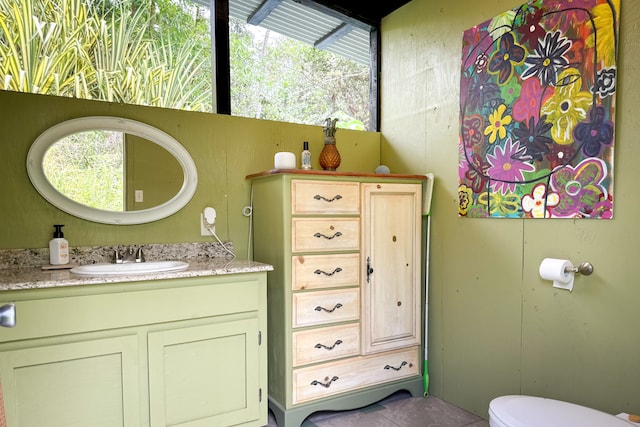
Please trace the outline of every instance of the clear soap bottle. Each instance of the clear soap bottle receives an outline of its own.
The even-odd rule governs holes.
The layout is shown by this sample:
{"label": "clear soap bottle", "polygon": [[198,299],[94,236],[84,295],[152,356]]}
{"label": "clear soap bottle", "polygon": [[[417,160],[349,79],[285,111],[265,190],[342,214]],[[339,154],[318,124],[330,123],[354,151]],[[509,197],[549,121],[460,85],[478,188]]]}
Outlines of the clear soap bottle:
{"label": "clear soap bottle", "polygon": [[69,263],[69,248],[68,241],[64,239],[64,235],[61,229],[64,225],[54,225],[55,231],[53,235],[53,239],[49,241],[50,257],[50,265],[61,265]]}
{"label": "clear soap bottle", "polygon": [[311,154],[309,150],[308,142],[304,140],[303,145],[303,150],[301,154],[301,168],[304,170],[310,170],[311,168]]}

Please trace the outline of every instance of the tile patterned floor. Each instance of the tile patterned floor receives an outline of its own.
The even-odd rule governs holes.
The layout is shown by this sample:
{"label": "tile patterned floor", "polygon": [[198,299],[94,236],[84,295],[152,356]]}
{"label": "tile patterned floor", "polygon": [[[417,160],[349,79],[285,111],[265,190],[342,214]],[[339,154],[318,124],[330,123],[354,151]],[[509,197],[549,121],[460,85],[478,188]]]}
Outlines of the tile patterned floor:
{"label": "tile patterned floor", "polygon": [[[424,397],[412,397],[408,392],[398,392],[375,404],[357,410],[333,412],[318,412],[313,414],[305,420],[301,427],[489,427],[488,421],[433,396]],[[268,427],[283,427],[276,424],[274,416],[270,413]]]}

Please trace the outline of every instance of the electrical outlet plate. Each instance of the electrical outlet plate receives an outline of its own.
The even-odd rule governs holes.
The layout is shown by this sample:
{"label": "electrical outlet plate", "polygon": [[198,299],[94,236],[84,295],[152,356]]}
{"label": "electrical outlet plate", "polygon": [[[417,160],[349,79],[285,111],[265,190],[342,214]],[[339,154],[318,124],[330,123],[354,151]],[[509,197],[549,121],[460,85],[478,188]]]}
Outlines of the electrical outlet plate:
{"label": "electrical outlet plate", "polygon": [[[213,234],[211,231],[215,232],[215,225],[211,226],[208,227],[210,228],[207,228],[203,213],[201,213],[200,216],[200,220],[201,236],[212,236]],[[211,230],[208,229],[211,228]]]}

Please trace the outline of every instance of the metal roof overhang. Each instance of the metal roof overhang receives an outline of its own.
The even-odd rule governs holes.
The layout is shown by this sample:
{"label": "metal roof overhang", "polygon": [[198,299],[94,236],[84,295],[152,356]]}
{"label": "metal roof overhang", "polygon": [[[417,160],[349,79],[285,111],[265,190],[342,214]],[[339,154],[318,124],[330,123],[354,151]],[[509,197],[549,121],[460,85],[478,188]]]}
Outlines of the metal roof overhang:
{"label": "metal roof overhang", "polygon": [[[229,16],[238,20],[270,30],[285,36],[350,59],[365,65],[370,65],[370,38],[371,26],[327,7],[309,0],[229,0]],[[211,0],[193,0],[199,3],[209,6]]]}

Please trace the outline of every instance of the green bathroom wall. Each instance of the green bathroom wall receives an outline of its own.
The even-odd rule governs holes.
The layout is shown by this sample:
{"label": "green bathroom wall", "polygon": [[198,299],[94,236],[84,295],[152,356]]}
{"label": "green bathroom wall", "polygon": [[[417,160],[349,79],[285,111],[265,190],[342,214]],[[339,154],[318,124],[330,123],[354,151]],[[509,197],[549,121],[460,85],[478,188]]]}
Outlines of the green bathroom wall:
{"label": "green bathroom wall", "polygon": [[[435,186],[431,214],[431,241],[429,283],[429,327],[430,393],[486,418],[489,401],[500,394],[525,393],[566,400],[610,412],[640,412],[640,342],[637,338],[640,287],[635,269],[635,239],[640,233],[640,223],[632,214],[640,210],[640,201],[630,189],[640,178],[640,169],[632,165],[640,149],[634,141],[640,130],[640,121],[636,119],[640,83],[632,74],[640,68],[639,43],[634,30],[640,20],[640,10],[630,0],[623,0],[618,65],[615,171],[615,217],[612,221],[572,220],[471,219],[457,217],[457,175],[459,108],[459,65],[463,30],[523,3],[517,0],[413,0],[382,21],[381,134],[339,130],[337,136],[343,162],[339,170],[369,172],[382,162],[398,173],[435,173]],[[309,140],[316,169],[323,136],[321,126],[308,126],[241,118],[0,91],[0,146],[2,198],[0,205],[0,248],[46,247],[54,223],[66,223],[65,232],[72,245],[101,245],[207,241],[200,236],[199,213],[208,204],[218,209],[218,236],[233,242],[240,257],[246,252],[250,221],[240,214],[251,198],[245,175],[271,168],[275,151],[292,151],[298,154],[304,140]],[[132,118],[158,127],[182,142],[195,160],[199,173],[199,186],[190,204],[169,218],[145,225],[111,226],[73,218],[47,203],[31,186],[24,167],[29,144],[46,128],[63,120],[84,115],[112,115]],[[574,292],[555,289],[538,275],[539,264],[546,256],[593,263],[595,270],[592,276],[577,277]]]}
{"label": "green bathroom wall", "polygon": [[[640,199],[631,191],[634,182],[640,181],[640,169],[632,163],[640,158],[637,136],[640,132],[638,114],[640,83],[634,72],[640,68],[639,40],[635,31],[640,14],[633,1],[622,0],[618,60],[615,167],[615,216],[614,220],[530,219],[473,219],[457,217],[457,176],[461,44],[463,31],[525,2],[518,0],[414,0],[382,20],[382,60],[381,160],[385,165],[411,173],[433,172],[436,178],[431,214],[431,249],[429,283],[429,327],[430,393],[487,418],[489,400],[503,394],[532,394],[569,401],[614,413],[640,413],[640,349],[638,311],[640,287],[635,267],[636,237],[640,235],[640,222],[633,213],[640,211]],[[573,292],[557,289],[538,276],[539,263],[546,257],[569,259],[575,264],[589,260],[595,269],[591,276],[577,276]]]}
{"label": "green bathroom wall", "polygon": [[[325,138],[320,121],[318,126],[301,125],[212,114],[39,95],[0,91],[0,154],[4,167],[0,168],[0,181],[2,185],[2,202],[0,206],[0,248],[45,248],[52,236],[54,224],[65,224],[64,233],[72,246],[132,245],[213,241],[211,237],[200,236],[200,213],[206,205],[217,209],[216,233],[224,241],[232,241],[239,258],[248,258],[249,218],[242,215],[242,208],[250,204],[250,184],[244,179],[248,175],[273,168],[273,155],[279,151],[293,151],[299,159],[303,141],[309,141],[313,168],[320,169],[318,158]],[[134,225],[112,225],[96,223],[71,216],[50,204],[37,193],[29,180],[26,168],[26,157],[31,144],[46,128],[68,119],[91,115],[101,115],[125,117],[152,125],[171,135],[189,151],[198,169],[198,186],[195,194],[187,206],[168,218],[146,224]],[[338,129],[336,137],[342,160],[338,171],[371,172],[379,165],[380,133]]]}

